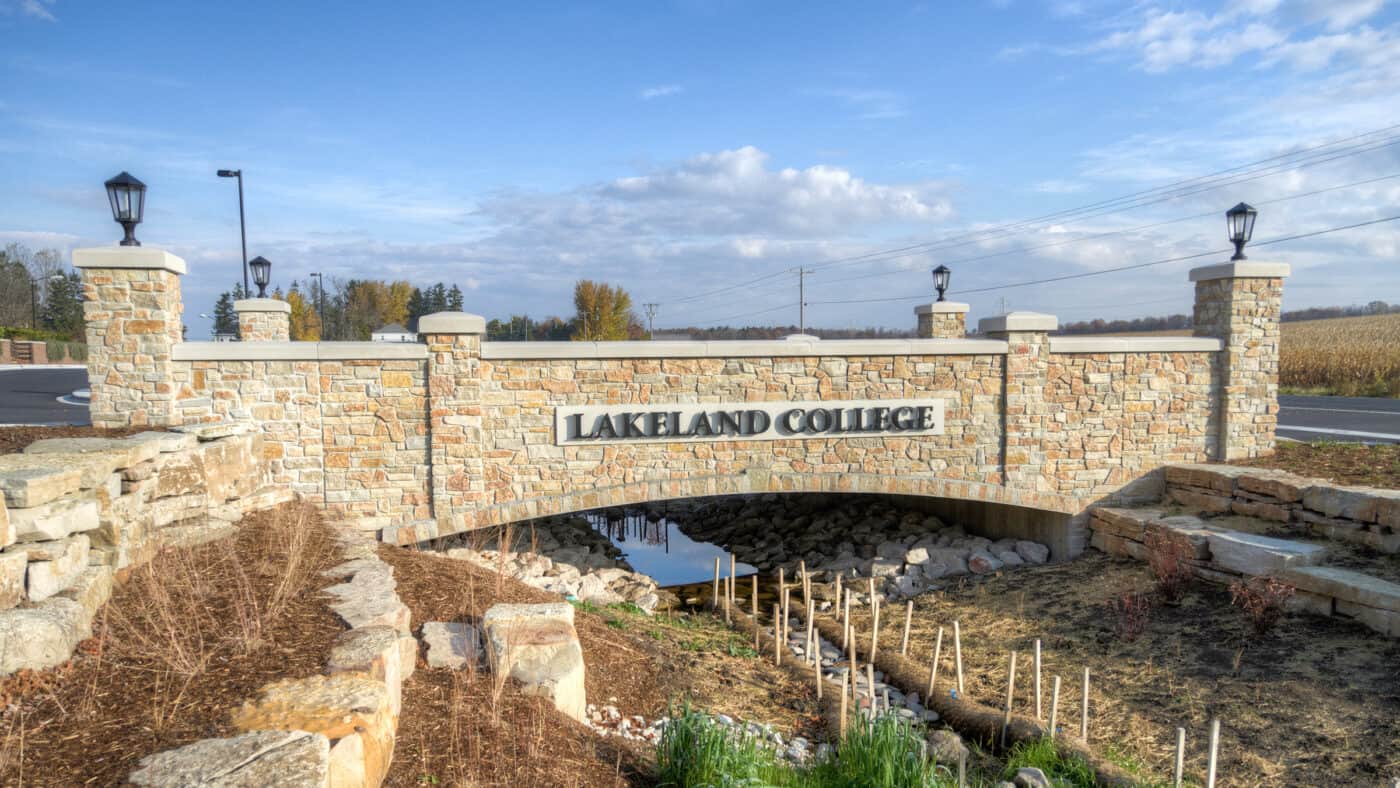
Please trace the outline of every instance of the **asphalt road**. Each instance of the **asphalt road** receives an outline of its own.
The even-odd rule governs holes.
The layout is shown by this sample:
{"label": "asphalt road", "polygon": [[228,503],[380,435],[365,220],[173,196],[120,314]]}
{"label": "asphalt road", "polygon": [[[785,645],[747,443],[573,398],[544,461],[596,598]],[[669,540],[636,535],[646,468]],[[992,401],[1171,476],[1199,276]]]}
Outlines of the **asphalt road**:
{"label": "asphalt road", "polygon": [[88,386],[86,368],[56,368],[30,367],[21,369],[0,369],[0,424],[29,424],[33,425],[68,424],[88,425],[89,418],[86,406],[62,404],[56,398]]}
{"label": "asphalt road", "polygon": [[[1392,443],[1400,442],[1400,399],[1281,396],[1279,436],[1304,441],[1322,439]],[[0,424],[88,424],[87,408],[59,403],[56,398],[87,386],[86,369],[53,369],[35,368],[0,370]]]}

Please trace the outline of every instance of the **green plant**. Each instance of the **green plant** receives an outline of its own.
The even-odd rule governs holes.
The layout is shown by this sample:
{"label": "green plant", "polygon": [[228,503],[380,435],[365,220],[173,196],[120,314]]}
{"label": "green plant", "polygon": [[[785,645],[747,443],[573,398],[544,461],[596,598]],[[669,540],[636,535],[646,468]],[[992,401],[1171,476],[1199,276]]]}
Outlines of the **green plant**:
{"label": "green plant", "polygon": [[1070,786],[1077,788],[1093,788],[1095,783],[1093,770],[1081,759],[1063,754],[1056,748],[1053,740],[1045,738],[1016,745],[1008,756],[1004,775],[1009,781],[1020,768],[1037,768],[1057,785]]}
{"label": "green plant", "polygon": [[658,785],[676,788],[700,788],[738,786],[793,786],[801,784],[795,771],[752,737],[723,727],[706,715],[692,710],[687,702],[678,715],[672,712],[657,747]]}
{"label": "green plant", "polygon": [[810,769],[809,780],[803,784],[849,788],[924,788],[937,785],[955,774],[955,767],[938,766],[926,753],[923,730],[894,715],[884,715],[872,720],[858,716],[838,747]]}

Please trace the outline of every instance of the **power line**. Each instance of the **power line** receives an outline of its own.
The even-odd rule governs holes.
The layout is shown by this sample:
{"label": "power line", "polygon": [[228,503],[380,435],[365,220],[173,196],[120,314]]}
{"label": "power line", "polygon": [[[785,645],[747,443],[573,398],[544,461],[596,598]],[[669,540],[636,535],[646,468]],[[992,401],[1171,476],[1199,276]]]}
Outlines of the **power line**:
{"label": "power line", "polygon": [[755,315],[771,313],[772,312],[797,306],[797,303],[793,302],[762,310],[738,314],[706,321],[694,321],[692,325],[703,325],[717,323]]}
{"label": "power line", "polygon": [[[1231,252],[1234,248],[1224,248],[1194,254],[1123,266],[994,286],[959,291],[959,295],[974,294],[1091,277],[1213,256]],[[1278,238],[1251,244],[1255,248],[1329,234],[1392,221],[1400,220],[1400,214],[1389,217]],[[812,305],[825,305],[902,302],[928,299],[926,294],[909,297],[894,297],[821,301],[813,301]]]}

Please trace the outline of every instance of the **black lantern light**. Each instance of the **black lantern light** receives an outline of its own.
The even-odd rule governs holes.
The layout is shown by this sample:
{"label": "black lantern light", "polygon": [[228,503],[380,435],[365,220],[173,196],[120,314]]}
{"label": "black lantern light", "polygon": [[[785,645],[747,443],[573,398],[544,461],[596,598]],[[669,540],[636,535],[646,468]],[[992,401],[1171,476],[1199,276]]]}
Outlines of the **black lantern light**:
{"label": "black lantern light", "polygon": [[124,171],[118,175],[106,181],[105,185],[114,220],[123,226],[125,233],[124,239],[119,243],[123,246],[140,246],[139,242],[134,235],[134,227],[143,220],[145,184]]}
{"label": "black lantern light", "polygon": [[1227,221],[1230,241],[1235,245],[1236,250],[1232,260],[1242,260],[1246,259],[1242,249],[1250,241],[1258,211],[1247,204],[1242,202],[1227,212]]}
{"label": "black lantern light", "polygon": [[935,286],[938,296],[937,301],[941,302],[945,301],[945,292],[949,286],[951,270],[944,265],[940,265],[932,271]]}
{"label": "black lantern light", "polygon": [[254,283],[259,287],[258,298],[266,298],[266,287],[270,280],[270,273],[271,263],[265,257],[259,256],[249,261],[249,266],[251,270]]}

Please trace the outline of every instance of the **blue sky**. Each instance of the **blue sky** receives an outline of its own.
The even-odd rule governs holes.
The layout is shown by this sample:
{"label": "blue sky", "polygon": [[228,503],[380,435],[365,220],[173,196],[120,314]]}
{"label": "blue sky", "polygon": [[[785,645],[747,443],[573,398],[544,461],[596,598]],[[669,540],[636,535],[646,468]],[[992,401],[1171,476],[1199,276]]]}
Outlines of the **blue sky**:
{"label": "blue sky", "polygon": [[[216,294],[240,277],[236,193],[214,170],[241,166],[246,178],[250,254],[271,258],[278,284],[310,273],[460,283],[468,310],[491,316],[569,314],[572,282],[583,276],[623,283],[638,302],[659,302],[658,325],[796,322],[796,266],[818,269],[808,280],[809,325],[912,327],[914,301],[823,302],[915,297],[931,290],[928,268],[945,261],[955,269],[953,293],[1222,249],[1225,209],[1241,200],[1262,203],[1257,240],[1400,214],[1400,177],[1347,186],[1400,172],[1400,144],[1305,167],[1288,158],[1269,176],[1119,213],[990,229],[1400,124],[1400,12],[1382,0],[1233,0],[1226,2],[749,3],[702,0],[666,3],[104,3],[69,0],[0,0],[0,241],[63,249],[112,243],[121,236],[107,211],[100,181],[125,168],[149,184],[147,219],[137,236],[188,259],[186,321],[197,338]],[[1286,307],[1400,299],[1400,221],[1263,249],[1251,256],[1294,263]],[[1009,307],[1052,312],[1067,320],[1187,311],[1187,269],[1201,260],[1040,286],[968,294],[974,318]],[[954,237],[899,257],[839,260]],[[1362,140],[1385,144],[1399,129]]]}

